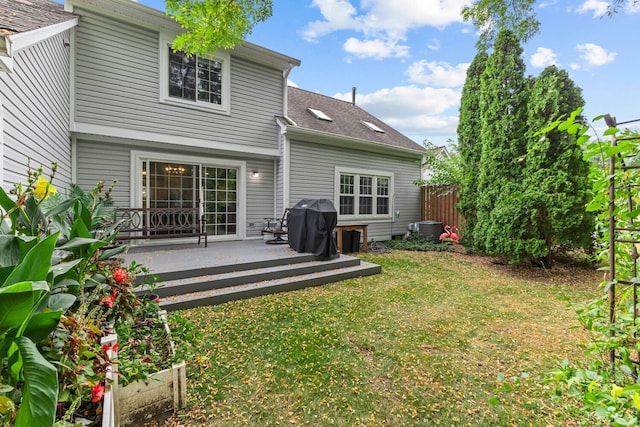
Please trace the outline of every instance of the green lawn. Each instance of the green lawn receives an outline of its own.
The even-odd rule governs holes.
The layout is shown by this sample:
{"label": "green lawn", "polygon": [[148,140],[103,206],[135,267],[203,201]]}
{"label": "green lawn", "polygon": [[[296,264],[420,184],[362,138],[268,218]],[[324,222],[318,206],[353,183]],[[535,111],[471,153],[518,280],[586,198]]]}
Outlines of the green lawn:
{"label": "green lawn", "polygon": [[567,425],[573,422],[549,400],[547,388],[539,380],[565,357],[579,358],[581,354],[575,344],[585,339],[580,329],[568,329],[576,324],[573,313],[566,309],[567,301],[583,301],[595,295],[599,277],[595,271],[577,267],[558,266],[548,273],[536,268],[519,268],[491,263],[489,259],[456,253],[394,251],[383,255],[361,254],[362,259],[383,265],[383,274],[298,291],[178,312],[198,325],[201,335],[196,345],[196,359],[188,367],[188,408],[169,420],[166,425],[233,425],[396,426]]}

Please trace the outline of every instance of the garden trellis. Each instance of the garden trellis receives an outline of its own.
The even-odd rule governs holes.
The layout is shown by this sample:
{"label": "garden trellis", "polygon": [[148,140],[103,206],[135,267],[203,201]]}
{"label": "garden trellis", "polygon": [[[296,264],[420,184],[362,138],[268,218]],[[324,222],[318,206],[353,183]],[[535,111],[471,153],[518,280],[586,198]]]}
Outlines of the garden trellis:
{"label": "garden trellis", "polygon": [[640,361],[638,350],[638,288],[640,281],[638,274],[638,266],[640,238],[640,151],[640,136],[637,131],[621,130],[620,126],[633,127],[640,123],[640,119],[617,123],[614,117],[605,114],[604,119],[608,128],[604,135],[611,135],[611,142],[606,151],[609,165],[603,164],[603,168],[608,168],[608,208],[606,213],[608,217],[608,228],[602,231],[608,236],[608,280],[609,318],[609,335],[611,339],[609,358],[614,379],[617,368],[622,375],[631,375],[635,384],[638,380],[638,368]]}

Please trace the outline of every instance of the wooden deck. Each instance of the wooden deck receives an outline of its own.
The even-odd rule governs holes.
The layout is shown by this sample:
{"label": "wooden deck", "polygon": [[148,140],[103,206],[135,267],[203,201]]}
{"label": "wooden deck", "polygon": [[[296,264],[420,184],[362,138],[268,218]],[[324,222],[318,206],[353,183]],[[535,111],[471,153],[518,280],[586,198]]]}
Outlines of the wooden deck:
{"label": "wooden deck", "polygon": [[[207,248],[198,244],[158,245],[145,245],[132,247],[124,257],[127,264],[133,261],[148,266],[151,275],[157,276],[161,284],[154,292],[161,296],[161,306],[168,310],[175,310],[204,305],[218,304],[233,300],[298,289],[379,273],[382,269],[377,265],[363,262],[356,257],[342,255],[330,260],[319,259],[312,254],[295,252],[286,245],[270,245],[261,240],[247,240],[243,241],[210,242]],[[142,284],[145,278],[138,278]]]}

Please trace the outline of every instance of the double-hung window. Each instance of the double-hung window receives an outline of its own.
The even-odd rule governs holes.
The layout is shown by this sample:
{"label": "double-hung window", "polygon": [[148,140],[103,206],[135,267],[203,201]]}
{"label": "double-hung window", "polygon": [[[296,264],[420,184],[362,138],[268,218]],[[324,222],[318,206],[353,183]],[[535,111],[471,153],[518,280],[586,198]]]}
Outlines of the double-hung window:
{"label": "double-hung window", "polygon": [[180,51],[174,53],[169,42],[163,38],[160,44],[160,58],[161,68],[160,73],[161,97],[160,101],[164,103],[176,104],[199,109],[216,111],[225,113],[229,112],[230,83],[229,56],[225,52],[207,57],[190,56]]}
{"label": "double-hung window", "polygon": [[336,180],[338,184],[336,190],[336,198],[339,202],[338,206],[339,214],[342,219],[359,218],[386,219],[391,218],[391,203],[393,187],[393,174],[373,171],[355,171],[336,168]]}

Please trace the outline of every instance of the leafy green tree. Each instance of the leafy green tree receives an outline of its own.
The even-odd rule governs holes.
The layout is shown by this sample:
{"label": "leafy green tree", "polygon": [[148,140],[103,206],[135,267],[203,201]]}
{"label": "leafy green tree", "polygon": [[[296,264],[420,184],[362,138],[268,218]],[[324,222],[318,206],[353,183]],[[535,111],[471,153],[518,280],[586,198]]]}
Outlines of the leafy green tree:
{"label": "leafy green tree", "polygon": [[[534,6],[537,0],[474,0],[472,4],[463,8],[462,15],[464,21],[471,22],[480,32],[478,47],[485,49],[493,46],[499,31],[505,29],[512,31],[521,43],[525,43],[539,32],[540,24],[536,17]],[[610,17],[619,12],[623,7],[634,7],[640,4],[640,0],[613,0],[609,3],[607,12]]]}
{"label": "leafy green tree", "polygon": [[[451,147],[451,151],[444,151],[444,147],[437,146],[426,139],[423,143],[425,150],[424,158],[421,163],[421,167],[427,171],[427,176],[415,181],[414,184],[420,186],[434,186],[440,189],[441,194],[446,194],[458,188],[461,182],[461,166],[455,145]],[[448,145],[453,145],[453,140],[448,140]]]}
{"label": "leafy green tree", "polygon": [[575,85],[566,71],[549,66],[535,80],[528,103],[528,124],[529,130],[523,190],[524,198],[528,201],[526,212],[520,212],[530,231],[536,231],[538,240],[545,244],[542,253],[534,253],[530,255],[544,258],[545,264],[550,266],[552,246],[559,244],[566,244],[572,247],[589,245],[593,226],[593,217],[584,210],[590,198],[589,164],[583,159],[583,151],[576,143],[576,136],[555,129],[541,135],[537,131],[549,126],[552,122],[584,106],[580,88]]}
{"label": "leafy green tree", "polygon": [[525,251],[520,240],[523,231],[518,223],[513,221],[512,211],[522,198],[520,185],[524,175],[523,162],[526,151],[526,109],[528,89],[527,82],[524,76],[525,67],[522,57],[522,49],[516,36],[510,30],[501,30],[497,38],[494,50],[487,62],[486,68],[481,77],[480,105],[482,150],[479,164],[478,195],[476,204],[477,222],[473,231],[473,245],[476,250],[517,260]]}
{"label": "leafy green tree", "polygon": [[214,52],[219,49],[229,49],[243,42],[244,38],[251,32],[255,24],[267,20],[272,14],[272,0],[165,0],[167,14],[177,21],[186,31],[175,39],[172,47],[176,50],[182,50],[191,55],[204,55]]}
{"label": "leafy green tree", "polygon": [[539,32],[540,24],[536,18],[534,8],[535,0],[475,0],[471,6],[464,7],[462,11],[462,16],[465,21],[470,21],[480,32],[480,36],[478,42],[478,47],[485,49],[491,47],[496,41],[497,34],[502,30],[509,30],[522,43],[526,42]]}
{"label": "leafy green tree", "polygon": [[466,244],[473,246],[473,232],[476,221],[476,206],[478,179],[478,170],[480,161],[482,145],[481,136],[481,114],[480,107],[481,77],[486,67],[488,55],[485,51],[479,51],[467,70],[465,84],[462,91],[459,123],[457,128],[460,169],[460,202],[457,207],[465,220],[462,235]]}

